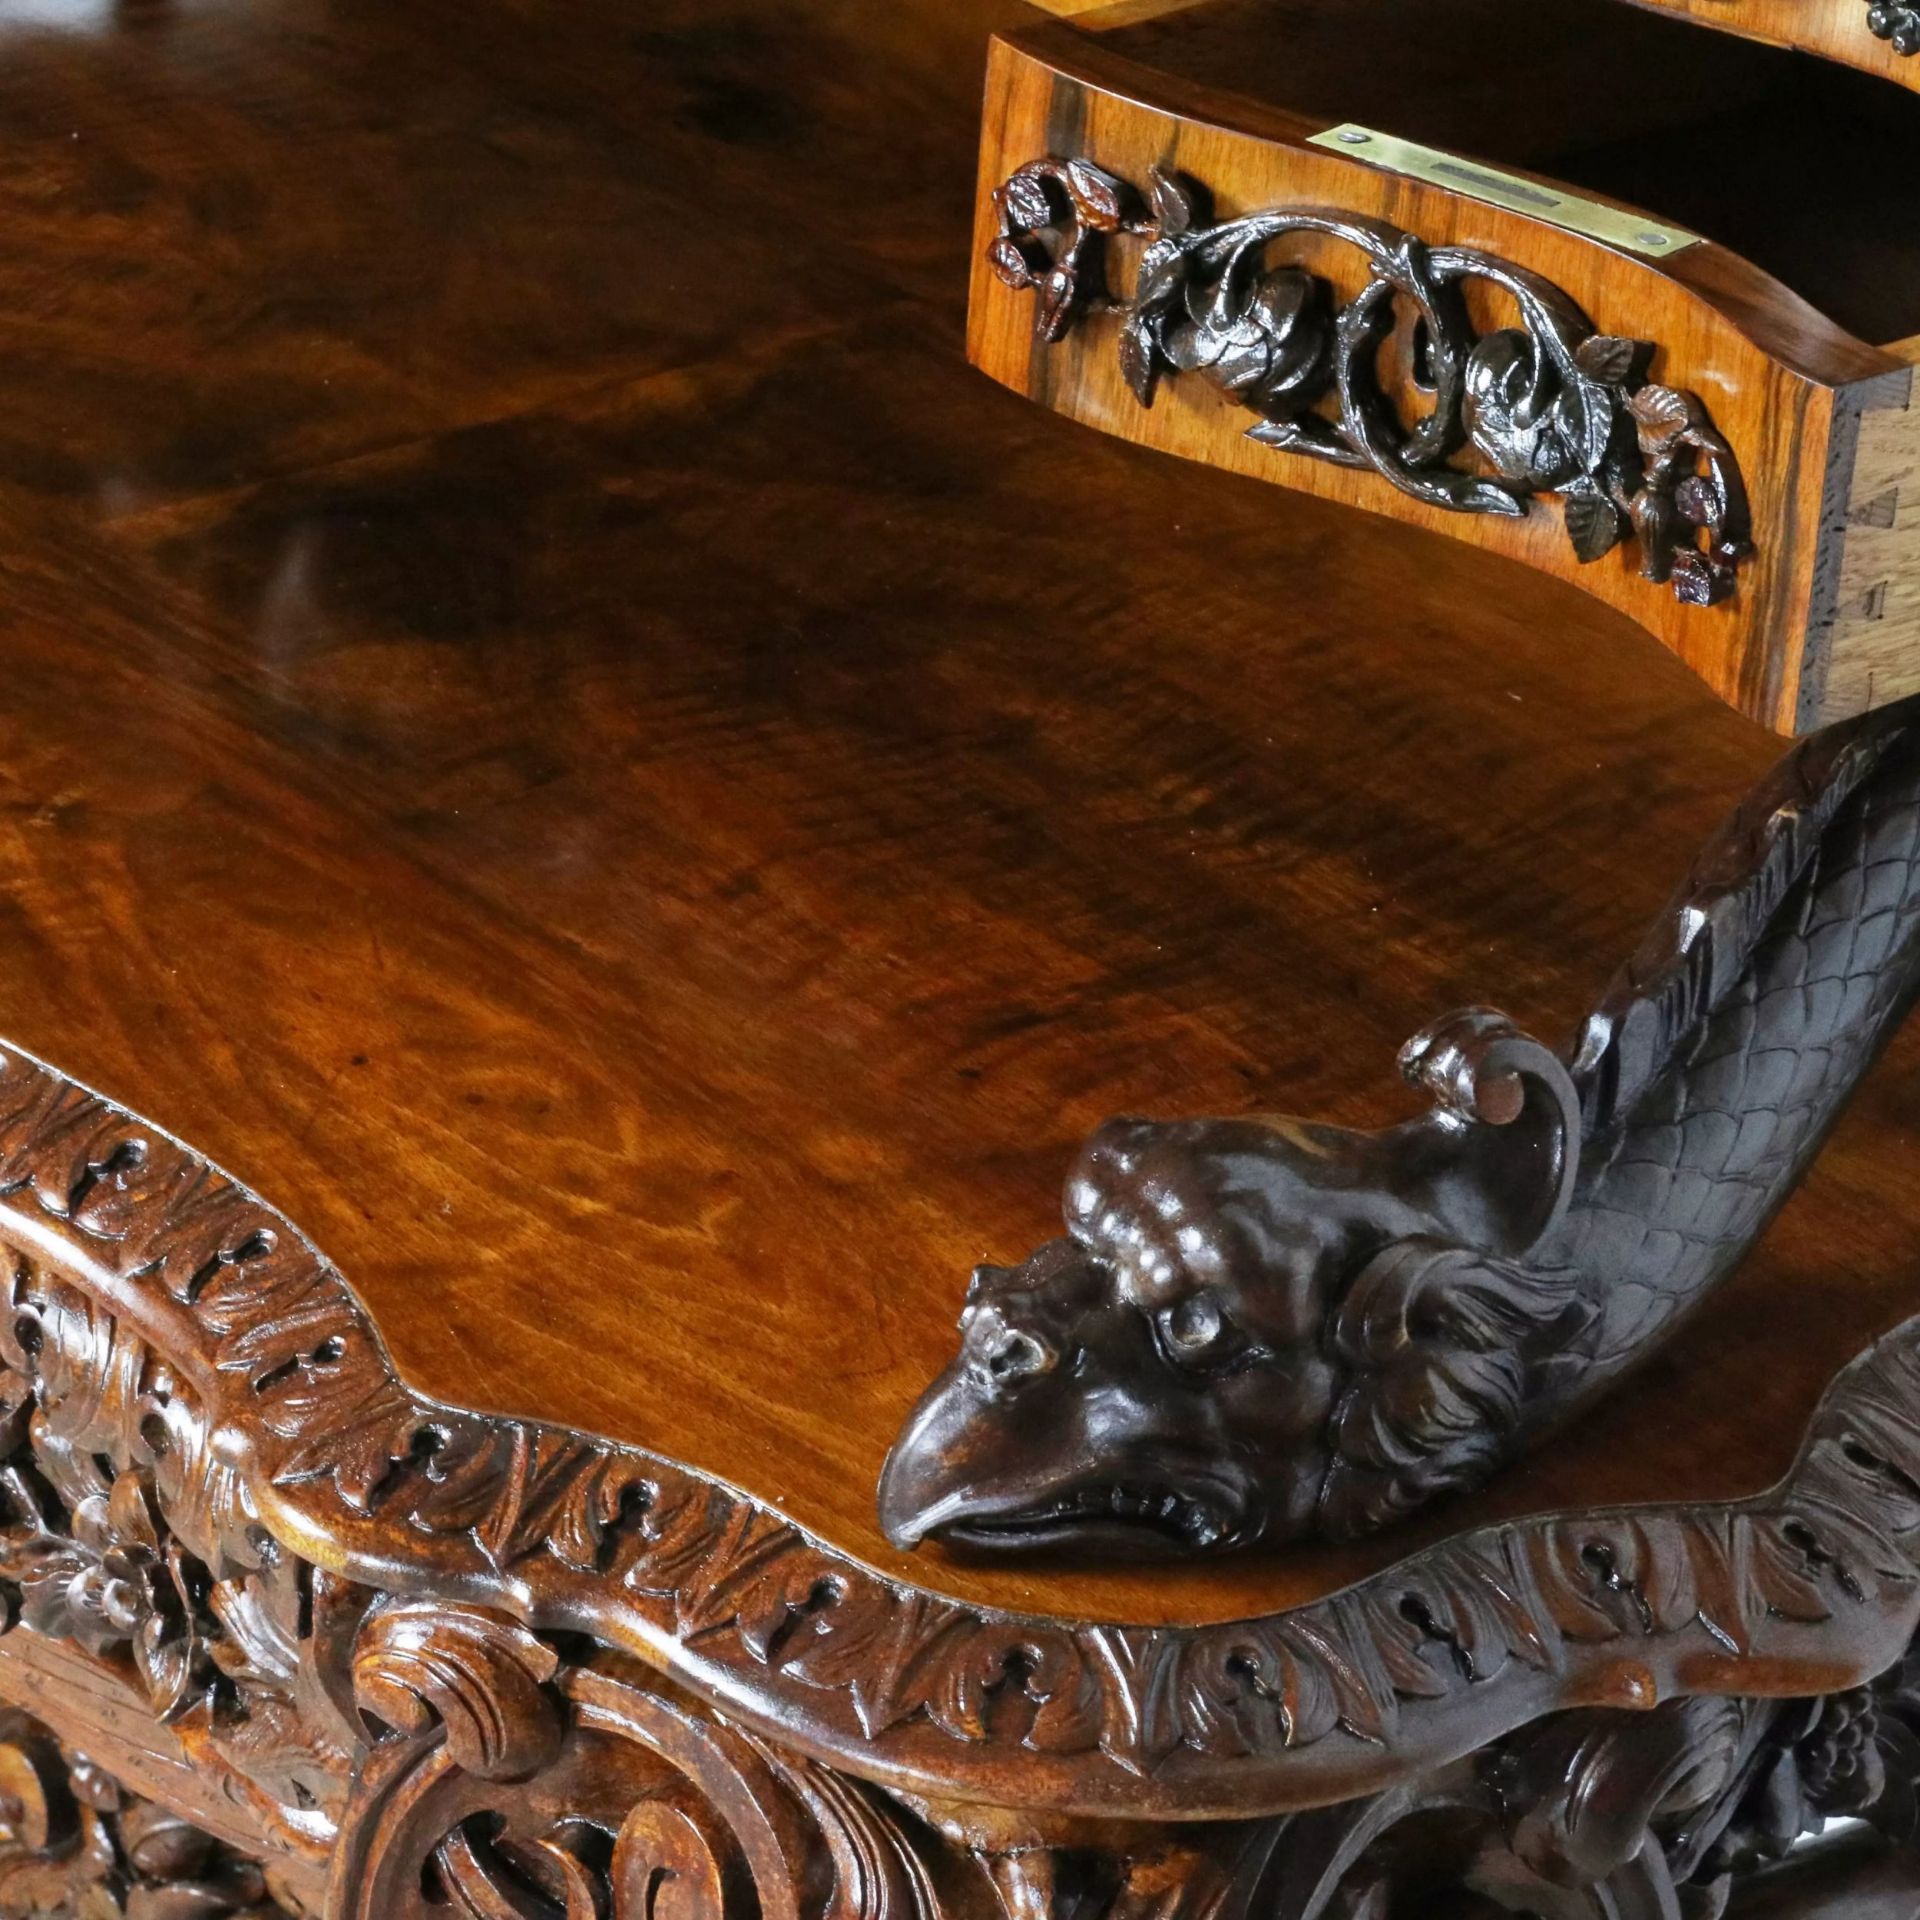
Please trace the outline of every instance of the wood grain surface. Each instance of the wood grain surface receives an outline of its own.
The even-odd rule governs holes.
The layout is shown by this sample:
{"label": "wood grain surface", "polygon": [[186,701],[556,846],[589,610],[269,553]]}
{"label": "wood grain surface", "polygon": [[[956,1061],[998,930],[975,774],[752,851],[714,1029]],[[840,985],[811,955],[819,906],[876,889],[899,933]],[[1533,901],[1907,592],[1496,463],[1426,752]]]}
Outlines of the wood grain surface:
{"label": "wood grain surface", "polygon": [[[0,1031],[178,1131],[294,1216],[359,1285],[409,1378],[434,1395],[614,1434],[730,1476],[873,1563],[1008,1604],[1155,1619],[1270,1608],[1347,1576],[1363,1557],[1293,1555],[1174,1576],[995,1571],[892,1554],[872,1519],[872,1478],[905,1405],[947,1350],[968,1266],[1046,1235],[1073,1144],[1107,1114],[1292,1111],[1363,1123],[1411,1108],[1390,1067],[1399,1040],[1452,1004],[1491,999],[1545,1035],[1566,1032],[1778,742],[1731,712],[1619,612],[1491,554],[1076,430],[965,366],[963,324],[984,45],[1012,5],[852,0],[800,14],[757,0],[466,9],[266,0],[254,8],[14,12],[0,31]],[[1885,1060],[1756,1257],[1654,1367],[1472,1510],[1749,1492],[1782,1470],[1821,1386],[1920,1297],[1920,1035]]]}

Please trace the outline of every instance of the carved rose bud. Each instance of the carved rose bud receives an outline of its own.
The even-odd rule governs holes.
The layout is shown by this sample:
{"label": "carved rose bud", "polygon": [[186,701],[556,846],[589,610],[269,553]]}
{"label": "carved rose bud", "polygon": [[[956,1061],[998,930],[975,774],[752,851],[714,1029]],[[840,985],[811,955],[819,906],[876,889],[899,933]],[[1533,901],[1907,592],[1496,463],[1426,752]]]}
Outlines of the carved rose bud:
{"label": "carved rose bud", "polygon": [[1590,449],[1599,423],[1589,416],[1592,406],[1605,398],[1587,382],[1566,380],[1533,338],[1520,329],[1502,329],[1481,337],[1469,355],[1464,375],[1463,417],[1472,444],[1500,476],[1530,490],[1556,491],[1591,470]]}
{"label": "carved rose bud", "polygon": [[1243,254],[1211,286],[1196,279],[1187,284],[1183,316],[1164,328],[1161,341],[1167,358],[1178,371],[1201,372],[1236,401],[1270,417],[1294,414],[1310,404],[1323,388],[1328,376],[1330,335],[1319,283],[1304,270],[1284,268],[1258,276],[1248,270]]}

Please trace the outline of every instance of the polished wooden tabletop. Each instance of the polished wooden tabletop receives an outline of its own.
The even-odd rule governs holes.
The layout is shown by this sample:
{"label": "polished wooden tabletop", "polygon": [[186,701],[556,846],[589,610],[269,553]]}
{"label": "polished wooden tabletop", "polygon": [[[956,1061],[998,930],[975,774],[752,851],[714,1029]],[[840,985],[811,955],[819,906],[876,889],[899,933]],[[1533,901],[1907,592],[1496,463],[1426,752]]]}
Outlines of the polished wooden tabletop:
{"label": "polished wooden tabletop", "polygon": [[[1158,458],[1023,405],[962,362],[977,99],[988,29],[1026,17],[1014,0],[720,0],[377,6],[369,0],[0,0],[0,1032],[185,1136],[301,1222],[362,1291],[408,1377],[431,1394],[643,1442],[742,1483],[875,1564],[987,1599],[1155,1618],[1271,1607],[1392,1552],[1280,1555],[1176,1574],[989,1569],[893,1553],[873,1521],[872,1480],[905,1406],[947,1353],[967,1268],[1047,1236],[1074,1143],[1107,1114],[1288,1110],[1359,1122],[1411,1110],[1391,1062],[1402,1037],[1456,1003],[1491,1000],[1555,1039],[1567,1032],[1777,742],[1719,705],[1647,637],[1571,589],[1378,519]],[[1783,1469],[1820,1385],[1876,1333],[1920,1307],[1920,1033],[1884,1060],[1756,1257],[1653,1368],[1472,1509],[1753,1491]]]}

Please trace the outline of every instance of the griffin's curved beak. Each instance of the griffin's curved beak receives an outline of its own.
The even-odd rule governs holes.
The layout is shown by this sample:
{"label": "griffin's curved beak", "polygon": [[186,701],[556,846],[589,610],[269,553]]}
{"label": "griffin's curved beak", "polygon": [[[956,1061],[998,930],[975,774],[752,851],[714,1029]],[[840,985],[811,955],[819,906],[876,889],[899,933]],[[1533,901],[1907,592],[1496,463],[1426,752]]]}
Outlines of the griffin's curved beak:
{"label": "griffin's curved beak", "polygon": [[989,1417],[988,1398],[970,1367],[963,1360],[954,1362],[923,1392],[886,1457],[877,1488],[878,1515],[883,1531],[894,1546],[909,1551],[968,1508],[974,1487],[989,1483],[1013,1466],[1010,1447],[992,1444],[999,1425]]}
{"label": "griffin's curved beak", "polygon": [[1211,1550],[1242,1534],[1254,1505],[1246,1474],[1222,1458],[1202,1401],[1150,1372],[1150,1343],[1141,1316],[1128,1308],[1087,1316],[1074,1367],[1058,1364],[1044,1339],[1001,1322],[990,1338],[972,1340],[917,1402],[883,1467],[878,1488],[879,1521],[893,1545],[910,1550],[932,1537],[964,1553],[1045,1554],[1067,1550],[1102,1557],[1161,1557]]}

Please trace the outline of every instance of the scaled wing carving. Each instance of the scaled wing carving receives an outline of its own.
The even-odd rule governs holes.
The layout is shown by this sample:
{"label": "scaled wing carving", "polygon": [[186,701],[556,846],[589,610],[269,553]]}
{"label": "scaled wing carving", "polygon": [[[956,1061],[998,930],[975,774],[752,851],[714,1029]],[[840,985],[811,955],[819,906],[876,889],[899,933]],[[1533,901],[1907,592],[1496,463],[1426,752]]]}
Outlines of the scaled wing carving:
{"label": "scaled wing carving", "polygon": [[1643,1358],[1738,1260],[1800,1177],[1842,1104],[1908,1006],[1920,975],[1920,702],[1909,701],[1812,737],[1789,754],[1704,850],[1683,887],[1562,1055],[1483,1008],[1451,1015],[1407,1044],[1400,1066],[1435,1102],[1424,1117],[1375,1133],[1273,1118],[1110,1121],[1084,1147],[1065,1185],[1065,1234],[1014,1267],[976,1269],[963,1309],[959,1352],[909,1416],[879,1482],[882,1524],[902,1546],[935,1537],[973,1549],[1176,1555],[1305,1536],[1356,1537],[1480,1480]]}

